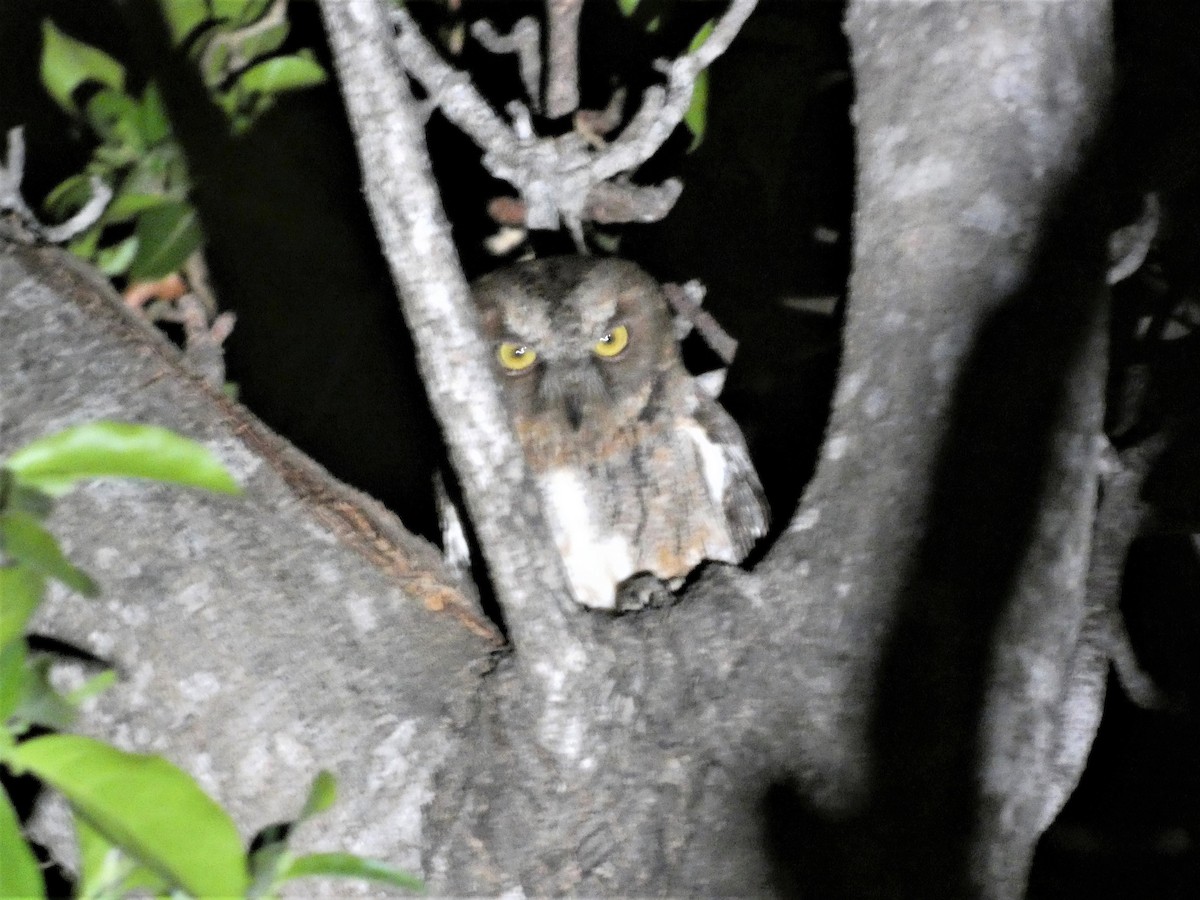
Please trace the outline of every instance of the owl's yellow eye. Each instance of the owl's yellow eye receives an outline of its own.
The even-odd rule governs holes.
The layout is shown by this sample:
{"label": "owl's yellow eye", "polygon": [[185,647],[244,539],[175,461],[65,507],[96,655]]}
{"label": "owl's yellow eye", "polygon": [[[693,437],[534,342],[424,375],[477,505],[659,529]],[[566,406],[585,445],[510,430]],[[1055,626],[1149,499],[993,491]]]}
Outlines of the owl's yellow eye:
{"label": "owl's yellow eye", "polygon": [[534,349],[525,345],[511,342],[504,342],[499,345],[497,352],[498,360],[504,368],[515,372],[527,369],[536,361],[537,354]]}
{"label": "owl's yellow eye", "polygon": [[623,324],[614,328],[604,335],[594,346],[594,352],[599,356],[608,358],[615,357],[623,351],[628,343],[628,329]]}

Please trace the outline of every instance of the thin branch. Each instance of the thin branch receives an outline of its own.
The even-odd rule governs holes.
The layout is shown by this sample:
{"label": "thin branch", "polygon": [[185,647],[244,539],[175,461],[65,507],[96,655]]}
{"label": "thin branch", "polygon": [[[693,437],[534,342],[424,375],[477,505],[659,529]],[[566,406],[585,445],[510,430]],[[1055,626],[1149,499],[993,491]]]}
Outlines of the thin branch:
{"label": "thin branch", "polygon": [[[724,51],[754,8],[758,0],[734,0],[703,45],[673,62],[657,64],[667,76],[667,86],[653,86],[645,92],[641,108],[617,139],[605,147],[594,135],[575,131],[553,138],[537,136],[526,113],[517,113],[510,126],[491,108],[466,75],[447,65],[420,32],[412,17],[402,9],[392,10],[391,19],[398,27],[396,45],[401,62],[447,117],[484,151],[483,164],[490,174],[515,186],[525,209],[525,227],[550,231],[565,225],[580,242],[582,221],[654,221],[666,215],[679,195],[680,185],[670,182],[651,188],[611,182],[618,174],[631,172],[652,156],[680,123],[690,103],[697,75]],[[551,74],[551,82],[562,76]]]}
{"label": "thin branch", "polygon": [[468,75],[458,71],[446,63],[424,37],[408,12],[402,8],[391,9],[391,21],[399,27],[395,41],[397,53],[405,68],[414,77],[445,116],[485,151],[503,156],[517,153],[516,137],[477,90]]}
{"label": "thin branch", "polygon": [[590,146],[596,149],[600,149],[607,145],[607,137],[620,123],[624,110],[624,105],[627,94],[626,88],[620,87],[613,94],[609,102],[603,110],[578,110],[575,114],[573,122],[575,130],[583,136]]}
{"label": "thin branch", "polygon": [[546,0],[546,13],[548,25],[547,55],[548,75],[546,90],[546,111],[549,118],[559,118],[573,113],[579,107],[579,72],[578,57],[579,25],[583,0]]}
{"label": "thin branch", "polygon": [[[201,55],[200,71],[207,73],[213,71],[213,62],[219,51],[224,50],[227,55],[221,66],[223,76],[234,74],[250,66],[254,61],[253,40],[270,30],[287,23],[287,12],[288,0],[275,0],[271,7],[257,20],[240,29],[226,32],[217,30],[205,47]],[[246,52],[247,47],[251,47],[251,53]]]}
{"label": "thin branch", "polygon": [[541,109],[539,100],[542,66],[540,51],[540,26],[535,18],[527,16],[519,20],[508,35],[500,35],[488,20],[480,20],[472,25],[471,32],[481,45],[494,54],[512,53],[516,55],[521,79],[531,106],[536,111]]}
{"label": "thin branch", "polygon": [[698,74],[708,67],[727,49],[757,4],[758,0],[733,0],[729,8],[716,24],[710,37],[697,49],[671,62],[659,61],[655,66],[667,76],[667,87],[654,86],[646,90],[640,109],[618,139],[596,157],[592,163],[593,174],[602,181],[624,171],[632,171],[652,156],[682,121],[690,104]]}
{"label": "thin branch", "polygon": [[1142,209],[1137,220],[1113,232],[1108,239],[1109,267],[1105,279],[1109,285],[1116,284],[1134,274],[1143,264],[1158,233],[1161,217],[1161,206],[1156,193],[1150,192],[1144,195]]}
{"label": "thin branch", "polygon": [[701,305],[705,295],[705,288],[699,281],[693,279],[681,285],[670,283],[663,286],[665,296],[678,317],[695,329],[708,345],[727,366],[731,364],[736,354],[738,343]]}
{"label": "thin branch", "polygon": [[643,186],[621,181],[603,181],[593,186],[588,195],[585,207],[585,219],[602,224],[610,224],[630,222],[648,223],[660,220],[665,217],[682,193],[683,183],[679,179],[671,178],[658,185]]}
{"label": "thin branch", "polygon": [[[540,686],[547,707],[561,701],[552,683],[561,673],[546,670],[544,660],[557,659],[568,669],[585,659],[571,630],[571,617],[577,615],[560,559],[551,542],[541,508],[491,374],[473,306],[436,189],[419,117],[391,41],[386,9],[378,0],[319,0],[364,174],[366,195],[417,351],[417,362],[436,418],[441,426],[484,557],[518,653],[518,664],[531,665],[532,683]],[[446,87],[450,92],[470,89],[457,82]],[[547,732],[544,740],[553,748],[557,737]]]}
{"label": "thin branch", "polygon": [[65,222],[56,226],[45,226],[37,217],[26,203],[21,193],[21,185],[24,176],[25,148],[22,129],[17,127],[9,130],[5,164],[0,167],[0,212],[11,211],[32,235],[51,243],[63,243],[89,228],[98,221],[112,197],[112,189],[95,175],[90,180],[91,196],[81,209]]}
{"label": "thin branch", "polygon": [[1119,681],[1131,700],[1145,708],[1156,708],[1164,705],[1164,697],[1152,680],[1142,669],[1132,648],[1119,605],[1124,570],[1129,547],[1144,531],[1149,521],[1149,511],[1141,496],[1145,480],[1166,445],[1166,436],[1160,433],[1118,454],[1109,445],[1104,455],[1106,466],[1102,476],[1101,499],[1097,508],[1086,593],[1089,615],[1095,635],[1091,637],[1112,663]]}

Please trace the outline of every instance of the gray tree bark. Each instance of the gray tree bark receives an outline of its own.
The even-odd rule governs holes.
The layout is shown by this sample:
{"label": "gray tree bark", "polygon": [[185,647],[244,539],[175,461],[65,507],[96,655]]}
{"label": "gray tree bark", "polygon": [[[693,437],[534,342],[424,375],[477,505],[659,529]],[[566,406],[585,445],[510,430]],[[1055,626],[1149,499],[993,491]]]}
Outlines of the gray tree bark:
{"label": "gray tree bark", "polygon": [[[488,520],[487,498],[519,496],[524,475],[489,385],[470,362],[478,344],[409,97],[371,0],[323,4],[373,207],[431,391],[512,630],[510,652],[495,656],[467,606],[430,600],[331,521],[280,468],[258,425],[178,371],[150,339],[132,340],[87,288],[48,272],[48,256],[10,249],[0,255],[0,453],[45,430],[99,415],[163,423],[206,440],[251,483],[250,502],[98,484],[62,506],[53,524],[107,588],[100,605],[56,599],[43,625],[124,660],[132,682],[102,700],[87,727],[130,746],[160,749],[200,775],[249,830],[296,809],[307,769],[332,763],[347,786],[343,803],[310,836],[423,870],[435,893],[863,897],[1021,897],[1036,842],[1076,783],[1097,724],[1108,662],[1100,622],[1085,593],[1095,505],[1105,363],[1104,252],[1093,174],[1111,81],[1110,13],[1107,2],[922,3],[856,0],[846,17],[857,90],[858,171],[853,270],[841,372],[820,466],[787,530],[753,571],[710,566],[676,606],[616,617],[573,609],[533,511],[515,537]],[[440,592],[454,586],[393,524],[366,532],[365,543],[389,539]],[[387,518],[362,498],[346,500],[339,523]]]}

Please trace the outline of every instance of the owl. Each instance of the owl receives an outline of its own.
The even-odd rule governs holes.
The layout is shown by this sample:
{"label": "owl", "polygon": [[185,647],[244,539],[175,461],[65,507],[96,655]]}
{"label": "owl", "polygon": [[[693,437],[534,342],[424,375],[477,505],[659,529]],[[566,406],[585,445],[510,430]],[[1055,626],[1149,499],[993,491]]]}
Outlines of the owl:
{"label": "owl", "polygon": [[507,410],[531,472],[576,600],[587,607],[609,609],[631,605],[617,588],[636,576],[652,575],[673,586],[704,560],[740,563],[767,528],[769,510],[738,425],[683,367],[668,305],[659,283],[634,264],[620,259],[570,256],[526,261],[479,279],[472,291]]}

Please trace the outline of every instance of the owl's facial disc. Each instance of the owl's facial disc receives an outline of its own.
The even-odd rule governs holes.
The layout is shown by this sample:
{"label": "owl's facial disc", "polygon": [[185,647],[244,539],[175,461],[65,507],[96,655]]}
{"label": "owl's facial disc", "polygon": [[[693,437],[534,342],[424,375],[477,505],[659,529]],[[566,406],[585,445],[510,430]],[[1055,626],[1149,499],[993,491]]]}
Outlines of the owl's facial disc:
{"label": "owl's facial disc", "polygon": [[584,421],[588,408],[595,403],[610,400],[608,388],[603,378],[589,359],[580,361],[562,362],[557,365],[547,365],[542,374],[538,389],[538,399],[543,409],[561,409],[563,415],[572,430],[579,431]]}

